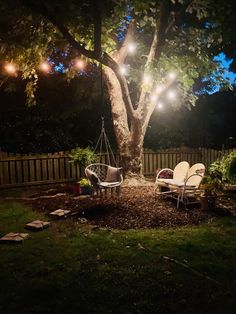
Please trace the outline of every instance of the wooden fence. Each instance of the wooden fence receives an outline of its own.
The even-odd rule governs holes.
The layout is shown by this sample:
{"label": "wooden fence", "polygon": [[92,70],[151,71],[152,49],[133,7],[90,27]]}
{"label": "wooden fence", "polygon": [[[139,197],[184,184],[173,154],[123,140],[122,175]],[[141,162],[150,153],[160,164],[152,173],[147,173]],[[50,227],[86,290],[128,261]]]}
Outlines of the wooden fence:
{"label": "wooden fence", "polygon": [[[40,155],[23,155],[0,152],[0,187],[3,188],[19,186],[57,183],[61,183],[77,181],[79,179],[83,176],[83,169],[69,162],[70,161],[69,152],[62,152]],[[218,158],[234,150],[234,149],[220,151],[202,148],[195,149],[183,148],[176,149],[160,150],[156,152],[145,150],[143,154],[143,163],[144,175],[149,176],[154,176],[157,168],[166,168],[164,167],[174,168],[177,163],[183,160],[188,161],[191,165],[197,162],[203,162],[208,169],[210,164]],[[106,163],[108,159],[106,155],[100,156],[102,162]]]}

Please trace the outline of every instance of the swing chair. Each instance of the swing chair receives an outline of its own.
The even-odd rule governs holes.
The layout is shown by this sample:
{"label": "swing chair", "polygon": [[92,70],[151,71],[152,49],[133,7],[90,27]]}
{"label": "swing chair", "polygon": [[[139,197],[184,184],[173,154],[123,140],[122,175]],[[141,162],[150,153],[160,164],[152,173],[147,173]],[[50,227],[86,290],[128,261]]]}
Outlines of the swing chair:
{"label": "swing chair", "polygon": [[[110,190],[112,195],[115,190],[118,196],[120,193],[120,186],[123,182],[123,177],[121,171],[122,168],[118,167],[112,149],[105,131],[104,123],[104,119],[102,116],[102,127],[100,136],[94,150],[94,152],[98,154],[100,161],[96,163],[91,164],[86,167],[85,172],[90,184],[93,188],[97,195],[105,189],[105,195],[108,188]],[[105,159],[103,153],[103,147],[105,147]]]}
{"label": "swing chair", "polygon": [[[109,141],[105,131],[104,122],[104,117],[102,117],[102,127],[101,132],[94,150],[94,152],[98,154],[99,158],[99,162],[88,165],[85,170],[85,173],[91,186],[93,187],[93,192],[96,192],[97,195],[104,190],[106,195],[107,190],[111,190],[110,191],[112,195],[114,190],[118,194],[116,195],[120,196],[120,186],[123,182],[123,177],[121,171],[122,168],[117,167],[117,164]],[[102,71],[102,63],[101,66],[101,91],[102,105],[104,102],[103,92]],[[105,148],[105,159],[103,153],[103,148]]]}

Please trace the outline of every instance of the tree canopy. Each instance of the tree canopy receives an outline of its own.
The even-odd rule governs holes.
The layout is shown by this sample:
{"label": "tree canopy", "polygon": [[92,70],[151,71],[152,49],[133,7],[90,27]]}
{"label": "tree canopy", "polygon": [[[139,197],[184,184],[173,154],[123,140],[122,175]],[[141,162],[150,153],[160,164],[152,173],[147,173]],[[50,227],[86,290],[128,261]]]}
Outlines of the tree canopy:
{"label": "tree canopy", "polygon": [[[27,80],[26,90],[29,104],[35,104],[34,93],[37,86],[39,64],[43,61],[48,60],[52,67],[51,71],[64,71],[69,79],[78,74],[78,70],[73,65],[74,60],[82,55],[92,66],[98,62],[117,68],[110,55],[114,56],[114,52],[121,48],[127,34],[137,47],[136,55],[121,56],[121,58],[127,57],[125,64],[128,71],[128,82],[135,102],[140,93],[139,89],[153,38],[153,30],[156,24],[160,24],[157,47],[154,58],[148,64],[147,72],[153,75],[155,81],[159,84],[164,83],[168,71],[175,71],[178,76],[178,89],[181,97],[174,104],[194,104],[196,97],[192,89],[196,79],[216,77],[217,81],[223,87],[230,85],[222,77],[222,71],[217,63],[212,60],[213,56],[221,51],[225,51],[229,57],[235,57],[235,37],[233,32],[235,28],[235,17],[232,13],[235,8],[235,1],[210,0],[200,1],[186,1],[182,0],[162,1],[124,1],[104,1],[100,2],[92,1],[57,0],[53,1],[11,0],[6,2],[1,0],[0,5],[1,12],[0,23],[0,53],[2,66],[6,61],[13,62],[17,66],[23,79]],[[2,80],[6,79],[5,73],[1,71]],[[211,85],[207,88],[212,88],[215,81],[211,79]]]}
{"label": "tree canopy", "polygon": [[[224,89],[230,88],[230,82],[223,75],[224,71],[213,57],[223,50],[230,58],[235,56],[235,39],[233,35],[235,28],[235,17],[231,15],[235,10],[235,1],[211,0],[158,0],[154,1],[124,0],[117,1],[69,0],[42,1],[30,0],[0,0],[1,17],[0,54],[2,65],[1,77],[3,86],[6,86],[9,74],[21,76],[26,82],[27,101],[30,106],[36,103],[35,95],[40,70],[51,74],[61,71],[68,80],[81,75],[91,75],[100,69],[109,95],[114,130],[123,168],[126,173],[142,173],[142,153],[143,143],[149,121],[156,107],[160,108],[167,103],[177,107],[184,105],[190,108],[197,101],[197,93],[193,90],[196,82],[206,82],[205,89],[213,90],[215,83]],[[86,65],[85,72],[82,64]]]}

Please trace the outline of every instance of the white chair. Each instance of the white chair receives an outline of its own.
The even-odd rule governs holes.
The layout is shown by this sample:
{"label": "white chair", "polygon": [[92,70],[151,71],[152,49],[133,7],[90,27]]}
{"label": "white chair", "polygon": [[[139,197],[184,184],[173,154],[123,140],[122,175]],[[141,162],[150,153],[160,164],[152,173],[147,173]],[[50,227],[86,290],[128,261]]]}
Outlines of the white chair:
{"label": "white chair", "polygon": [[86,167],[85,172],[90,184],[93,188],[93,190],[97,193],[103,189],[105,190],[110,189],[112,194],[113,190],[115,190],[119,196],[120,192],[120,186],[123,182],[123,177],[121,171],[122,168],[118,168],[110,166],[105,164],[99,163],[94,163]]}
{"label": "white chair", "polygon": [[[183,162],[178,163],[174,169],[166,168],[163,169],[157,174],[155,184],[155,193],[158,194],[167,194],[172,192],[169,190],[169,185],[179,186],[180,185],[184,185],[184,183],[187,177],[189,169],[189,163],[185,161],[181,161]],[[169,179],[170,178],[161,178],[160,175],[167,171],[168,171],[172,173],[173,174],[173,178]],[[163,191],[163,187],[168,189],[168,190]]]}
{"label": "white chair", "polygon": [[[168,188],[168,190],[163,192],[156,192],[156,194],[166,194],[171,197],[177,200],[177,207],[178,209],[181,201],[186,207],[189,204],[198,203],[198,201],[190,201],[190,196],[196,196],[200,191],[199,187],[205,172],[205,168],[204,164],[200,163],[196,163],[190,168],[189,168],[186,173],[187,165],[181,163],[185,163],[187,162],[182,162],[177,165],[173,172],[175,175],[175,179],[168,179],[160,179],[159,176],[161,172],[158,173],[155,185],[157,190],[159,186]],[[181,177],[181,170],[183,166],[183,171]],[[175,173],[175,169],[179,170]],[[178,176],[179,173],[179,178]],[[185,178],[184,176],[185,173]]]}
{"label": "white chair", "polygon": [[199,201],[195,200],[194,201],[190,201],[190,196],[196,198],[196,195],[200,193],[201,192],[200,187],[200,185],[205,173],[205,165],[201,163],[196,163],[189,169],[187,177],[184,183],[184,185],[180,186],[172,186],[170,183],[169,187],[170,189],[173,193],[172,197],[176,198],[177,200],[177,208],[179,208],[180,201],[181,202],[185,205],[185,207],[190,204],[199,203]]}

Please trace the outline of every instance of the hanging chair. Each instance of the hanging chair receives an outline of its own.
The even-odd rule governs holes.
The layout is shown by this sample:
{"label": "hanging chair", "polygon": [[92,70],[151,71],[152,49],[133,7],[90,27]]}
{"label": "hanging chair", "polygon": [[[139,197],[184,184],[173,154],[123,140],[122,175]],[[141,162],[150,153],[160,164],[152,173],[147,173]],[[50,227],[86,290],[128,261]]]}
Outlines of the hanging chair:
{"label": "hanging chair", "polygon": [[[107,136],[105,130],[104,123],[104,119],[102,116],[102,129],[97,143],[95,147],[94,152],[98,154],[99,158],[100,158],[100,162],[91,164],[86,167],[85,172],[90,184],[93,188],[93,189],[98,195],[100,191],[110,189],[112,194],[115,189],[118,196],[120,193],[120,186],[123,182],[123,178],[121,170],[122,168],[118,167],[110,144]],[[105,159],[105,163],[101,160],[104,156],[103,151],[103,146],[106,150]],[[99,153],[97,152],[99,148]]]}

